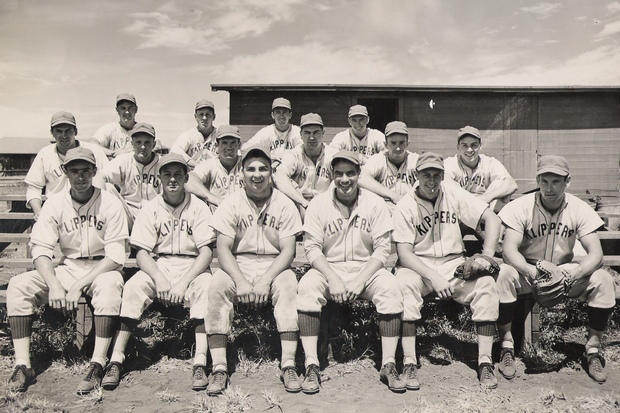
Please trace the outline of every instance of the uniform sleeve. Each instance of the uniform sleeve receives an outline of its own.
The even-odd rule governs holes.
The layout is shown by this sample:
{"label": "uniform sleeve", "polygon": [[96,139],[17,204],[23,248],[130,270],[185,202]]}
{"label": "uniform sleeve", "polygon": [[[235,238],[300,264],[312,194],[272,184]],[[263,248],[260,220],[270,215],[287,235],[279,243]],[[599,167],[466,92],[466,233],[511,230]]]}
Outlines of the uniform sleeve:
{"label": "uniform sleeve", "polygon": [[346,141],[348,138],[348,129],[337,134],[336,134],[330,143],[330,146],[339,150],[347,148],[346,147]]}
{"label": "uniform sleeve", "polygon": [[323,197],[315,197],[309,204],[305,214],[303,228],[305,234],[304,239],[304,248],[308,262],[311,263],[319,257],[324,255],[322,250],[324,242],[324,236],[325,232],[323,228],[323,224],[320,218],[323,205],[321,199],[326,199]]}
{"label": "uniform sleeve", "polygon": [[59,240],[58,219],[55,213],[54,202],[50,200],[43,205],[39,218],[35,223],[33,227],[30,239],[31,254],[34,260],[42,255],[52,259],[54,254],[54,250]]}
{"label": "uniform sleeve", "polygon": [[110,147],[111,134],[110,129],[110,125],[105,125],[101,127],[94,133],[93,138],[97,140],[100,144],[102,146],[108,148]]}
{"label": "uniform sleeve", "polygon": [[300,146],[304,143],[301,137],[301,130],[299,126],[293,125],[292,135],[292,144],[293,148]]}
{"label": "uniform sleeve", "polygon": [[299,172],[298,167],[298,159],[292,151],[286,151],[281,160],[281,164],[278,167],[278,171],[283,170],[288,178],[292,180]]}
{"label": "uniform sleeve", "polygon": [[123,264],[125,259],[125,240],[129,238],[128,233],[128,229],[127,218],[122,205],[120,201],[112,195],[102,191],[102,196],[106,195],[107,200],[103,206],[107,216],[106,230],[104,236],[105,246],[104,248],[106,257],[108,257],[118,264]]}
{"label": "uniform sleeve", "polygon": [[116,157],[101,169],[98,170],[97,174],[101,174],[101,176],[106,182],[119,185],[124,180],[122,170],[122,157]]}
{"label": "uniform sleeve", "polygon": [[370,258],[374,258],[380,261],[385,265],[390,254],[391,248],[391,240],[390,231],[380,236],[373,238],[373,252]]}
{"label": "uniform sleeve", "polygon": [[180,154],[184,159],[186,163],[192,158],[186,153],[189,148],[189,141],[186,136],[186,133],[183,133],[177,138],[171,147],[169,152]]}
{"label": "uniform sleeve", "polygon": [[575,202],[577,202],[579,219],[579,223],[576,235],[578,239],[591,233],[596,231],[600,226],[604,225],[603,221],[597,213],[586,203],[576,198]]}
{"label": "uniform sleeve", "polygon": [[445,160],[444,165],[445,169],[444,173],[445,179],[450,179],[460,184],[461,172],[457,162],[456,162],[454,157],[450,157]]}
{"label": "uniform sleeve", "polygon": [[450,191],[449,196],[457,201],[459,213],[459,220],[471,228],[476,228],[483,214],[488,207],[488,205],[477,197],[461,187],[456,183],[448,180],[447,183],[451,184],[453,188],[447,189],[448,185],[444,185],[444,189]]}
{"label": "uniform sleeve", "polygon": [[192,198],[192,202],[195,202],[197,206],[195,213],[192,238],[198,249],[213,243],[216,241],[216,237],[215,232],[209,224],[213,218],[209,207],[197,198]]}
{"label": "uniform sleeve", "polygon": [[415,245],[416,233],[415,227],[417,223],[417,214],[414,214],[412,210],[416,205],[415,201],[408,194],[397,204],[393,211],[392,216],[394,230],[392,233],[392,238],[395,243],[407,243]]}
{"label": "uniform sleeve", "polygon": [[501,180],[510,179],[511,176],[505,167],[501,162],[495,158],[490,158],[489,168],[490,178],[491,182],[497,180]]}
{"label": "uniform sleeve", "polygon": [[42,191],[45,186],[46,182],[44,171],[43,158],[39,152],[35,158],[24,180],[28,187],[26,194],[26,203],[33,199],[42,199]]}
{"label": "uniform sleeve", "polygon": [[523,204],[520,200],[516,200],[509,203],[502,208],[498,215],[502,222],[505,226],[514,230],[521,234],[524,234],[526,223],[523,215]]}
{"label": "uniform sleeve", "polygon": [[158,235],[156,225],[157,223],[156,210],[150,207],[150,204],[148,204],[140,210],[137,215],[131,233],[130,244],[150,252],[154,250],[158,239]]}
{"label": "uniform sleeve", "polygon": [[242,150],[247,147],[258,145],[263,146],[270,146],[269,142],[267,141],[266,143],[266,138],[268,138],[268,132],[267,134],[268,129],[272,126],[268,126],[261,129],[253,136],[242,146]]}
{"label": "uniform sleeve", "polygon": [[387,233],[390,233],[394,228],[390,210],[387,204],[383,199],[379,198],[376,203],[373,216],[375,221],[372,224],[372,234],[373,238],[378,237]]}
{"label": "uniform sleeve", "polygon": [[235,239],[237,231],[238,213],[234,203],[240,201],[239,197],[233,195],[233,197],[230,197],[224,200],[216,210],[209,224],[217,233],[225,235],[233,239]]}
{"label": "uniform sleeve", "polygon": [[382,132],[378,131],[376,131],[376,152],[379,153],[385,150],[385,144],[386,140],[385,136]]}
{"label": "uniform sleeve", "polygon": [[384,154],[375,154],[370,157],[366,163],[362,166],[362,170],[367,171],[375,180],[380,181],[382,168],[382,160],[385,159]]}
{"label": "uniform sleeve", "polygon": [[279,238],[282,239],[296,235],[302,232],[303,229],[299,212],[294,203],[287,197],[279,192],[278,197],[284,205],[282,209],[279,226]]}

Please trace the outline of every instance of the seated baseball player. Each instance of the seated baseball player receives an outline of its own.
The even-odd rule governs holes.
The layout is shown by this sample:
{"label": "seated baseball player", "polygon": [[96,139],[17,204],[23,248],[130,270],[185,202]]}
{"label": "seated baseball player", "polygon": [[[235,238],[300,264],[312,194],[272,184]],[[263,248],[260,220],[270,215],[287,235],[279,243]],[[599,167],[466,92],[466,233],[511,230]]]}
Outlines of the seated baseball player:
{"label": "seated baseball player", "polygon": [[[588,330],[585,352],[588,373],[593,380],[603,384],[608,376],[604,370],[605,362],[600,350],[602,336],[615,303],[614,282],[611,274],[601,268],[603,256],[601,245],[596,231],[603,223],[599,216],[588,204],[576,197],[565,192],[571,178],[567,160],[561,156],[548,155],[539,157],[536,180],[540,192],[525,195],[511,202],[503,208],[499,215],[506,229],[504,240],[504,258],[511,271],[502,272],[497,280],[500,296],[498,327],[501,345],[499,372],[509,379],[515,377],[514,348],[511,327],[518,294],[533,292],[537,279],[537,262],[542,260],[552,267],[559,266],[561,294],[556,301],[561,302],[564,297],[573,298],[587,303]],[[578,262],[573,262],[573,249],[578,239],[588,255]],[[535,294],[536,300],[544,300],[542,296]],[[554,305],[554,303],[546,304],[541,301],[541,305]]]}
{"label": "seated baseball player", "polygon": [[[51,133],[56,142],[41,149],[35,158],[24,180],[27,186],[26,197],[26,205],[33,210],[35,222],[40,215],[42,204],[42,194],[44,190],[47,196],[60,192],[66,192],[69,188],[69,183],[62,166],[68,150],[78,147],[85,147],[94,153],[98,170],[102,169],[109,161],[99,146],[87,142],[83,142],[76,139],[78,132],[75,118],[70,112],[56,112],[51,119]],[[97,176],[95,180],[95,186],[102,187],[104,182]]]}
{"label": "seated baseball player", "polygon": [[100,145],[105,153],[109,157],[114,157],[120,153],[132,151],[130,130],[135,126],[136,122],[135,117],[138,110],[137,102],[134,95],[127,93],[120,93],[116,98],[116,103],[115,108],[119,118],[119,122],[110,123],[100,127],[88,141]]}
{"label": "seated baseball player", "polygon": [[[113,336],[116,321],[120,311],[123,280],[120,270],[125,260],[125,242],[128,237],[126,219],[121,203],[114,195],[92,186],[92,180],[97,168],[93,152],[86,148],[78,147],[68,151],[63,164],[63,169],[69,181],[70,189],[50,197],[43,206],[39,219],[33,227],[30,244],[36,270],[27,272],[11,278],[7,293],[7,309],[15,353],[15,369],[7,385],[14,391],[24,391],[37,380],[30,361],[30,340],[34,312],[37,306],[48,304],[54,309],[69,312],[74,311],[82,294],[91,296],[94,310],[95,340],[93,353],[87,374],[77,387],[78,394],[87,394],[100,384],[107,358],[107,351]],[[58,244],[62,255],[60,263],[56,268],[52,261],[54,250]]]}
{"label": "seated baseball player", "polygon": [[299,282],[297,300],[301,341],[305,354],[306,375],[301,387],[304,393],[311,394],[319,391],[320,381],[317,345],[320,326],[320,313],[327,300],[343,303],[361,298],[374,302],[379,316],[379,328],[381,337],[382,357],[380,377],[393,392],[403,392],[407,389],[396,371],[395,355],[400,333],[403,306],[402,295],[395,278],[384,266],[390,251],[390,240],[392,225],[389,208],[383,199],[373,193],[358,187],[360,168],[358,154],[348,151],[339,151],[332,159],[334,189],[323,193],[313,199],[307,209],[304,225],[304,245],[307,257],[312,267]]}
{"label": "seated baseball player", "polygon": [[270,184],[272,171],[269,147],[254,146],[246,148],[242,151],[243,176],[245,184],[244,190],[234,192],[223,201],[214,214],[211,225],[216,230],[218,258],[221,267],[214,275],[210,286],[206,319],[208,342],[213,364],[213,368],[206,394],[215,395],[224,391],[229,381],[227,368],[226,345],[234,313],[234,304],[239,303],[255,306],[263,306],[270,298],[274,307],[274,315],[281,341],[281,379],[287,392],[299,392],[301,388],[295,368],[295,357],[298,340],[296,300],[297,282],[295,274],[290,268],[296,252],[295,238],[302,230],[300,216],[293,202]]}
{"label": "seated baseball player", "polygon": [[396,243],[400,265],[395,272],[404,296],[404,309],[402,335],[404,362],[403,378],[408,389],[417,390],[420,386],[416,369],[417,362],[416,349],[416,322],[420,320],[423,297],[434,292],[441,299],[453,299],[460,304],[470,306],[478,337],[478,371],[480,384],[488,389],[497,387],[491,352],[498,314],[499,293],[493,277],[483,275],[478,278],[466,281],[455,277],[455,269],[465,261],[463,257],[465,251],[459,221],[474,227],[480,222],[486,223],[487,232],[483,247],[483,255],[493,257],[500,230],[500,220],[489,208],[487,204],[462,188],[452,180],[444,180],[444,166],[442,157],[429,151],[419,156],[416,168],[418,180],[414,189],[397,204],[393,212],[394,228],[393,239]]}
{"label": "seated baseball player", "polygon": [[182,155],[171,153],[160,158],[159,175],[163,192],[143,207],[137,217],[131,236],[130,244],[138,250],[136,257],[140,270],[124,286],[120,316],[120,326],[115,336],[111,359],[101,384],[104,389],[112,390],[119,385],[127,344],[144,311],[156,298],[165,305],[187,305],[195,325],[196,352],[194,357],[191,389],[204,390],[207,385],[206,361],[207,355],[207,340],[204,322],[208,287],[211,277],[210,266],[215,235],[209,226],[212,215],[207,205],[192,194],[186,193],[184,185],[188,178],[188,167]]}
{"label": "seated baseball player", "polygon": [[300,127],[303,144],[289,151],[283,156],[281,165],[277,169],[273,176],[276,187],[296,203],[303,215],[309,203],[315,196],[327,190],[332,181],[330,161],[336,150],[323,143],[324,130],[322,118],[318,114],[309,113],[301,117]]}
{"label": "seated baseball player", "polygon": [[216,117],[214,104],[210,100],[203,99],[196,102],[194,116],[197,126],[191,128],[180,135],[171,146],[170,152],[181,154],[191,169],[196,167],[200,161],[212,158],[217,155],[217,145],[216,136],[217,130],[212,123]]}
{"label": "seated baseball player", "polygon": [[335,135],[330,145],[338,150],[346,150],[358,153],[362,167],[371,156],[385,150],[385,137],[383,133],[377,130],[367,127],[370,120],[367,108],[362,105],[355,105],[349,108],[348,117],[349,128]]}
{"label": "seated baseball player", "polygon": [[271,116],[274,121],[274,123],[261,129],[243,145],[242,149],[249,147],[258,145],[270,148],[270,156],[274,163],[274,167],[279,164],[284,153],[302,144],[302,140],[300,136],[300,127],[290,124],[292,116],[292,107],[290,101],[281,97],[274,99],[272,106]]}
{"label": "seated baseball player", "polygon": [[229,125],[223,125],[218,128],[216,139],[218,149],[217,156],[201,161],[189,175],[189,179],[186,185],[186,190],[194,194],[209,203],[213,212],[220,205],[224,198],[243,187],[241,159],[239,154],[239,150],[241,145],[241,137],[237,127]]}
{"label": "seated baseball player", "polygon": [[153,152],[156,136],[154,127],[147,123],[137,123],[131,132],[133,152],[119,154],[106,165],[101,172],[102,178],[111,185],[106,186],[110,191],[118,195],[122,202],[126,213],[130,231],[141,207],[147,202],[155,198],[161,189],[157,174],[160,157],[157,153]]}
{"label": "seated baseball player", "polygon": [[415,183],[415,170],[418,154],[408,151],[409,137],[406,124],[399,121],[394,121],[386,124],[385,133],[387,150],[371,156],[362,168],[359,183],[360,187],[367,189],[384,198],[392,210],[401,198],[409,192]]}

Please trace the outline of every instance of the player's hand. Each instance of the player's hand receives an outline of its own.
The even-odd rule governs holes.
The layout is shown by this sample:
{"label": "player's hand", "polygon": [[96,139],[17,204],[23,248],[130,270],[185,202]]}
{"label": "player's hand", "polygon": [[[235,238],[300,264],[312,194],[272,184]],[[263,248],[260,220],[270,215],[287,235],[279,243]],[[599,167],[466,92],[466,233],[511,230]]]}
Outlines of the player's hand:
{"label": "player's hand", "polygon": [[254,303],[258,306],[262,306],[268,301],[271,290],[271,283],[265,281],[264,282],[262,278],[254,285],[253,290],[255,296]]}
{"label": "player's hand", "polygon": [[189,286],[190,285],[183,282],[178,282],[173,285],[168,294],[168,299],[171,305],[178,305],[183,304],[185,298],[185,294]]}
{"label": "player's hand", "polygon": [[329,291],[331,296],[334,301],[341,304],[347,302],[348,293],[345,285],[340,278],[337,278],[329,281]]}
{"label": "player's hand", "polygon": [[353,280],[347,283],[346,287],[347,293],[347,301],[353,301],[357,299],[359,295],[363,292],[365,285],[365,284],[360,282],[356,279]]}
{"label": "player's hand", "polygon": [[533,283],[536,279],[538,274],[538,270],[537,270],[535,265],[527,264],[527,273],[523,275],[529,280],[530,284],[534,284]]}
{"label": "player's hand", "polygon": [[73,285],[66,295],[66,306],[67,312],[71,312],[77,309],[79,300],[80,300],[82,293],[82,289],[75,285]]}
{"label": "player's hand", "polygon": [[49,286],[48,298],[49,306],[57,310],[64,310],[66,307],[66,292],[60,283]]}
{"label": "player's hand", "polygon": [[33,211],[33,218],[35,222],[37,221],[40,215],[40,210],[36,211]]}
{"label": "player's hand", "polygon": [[170,294],[171,286],[169,281],[164,277],[160,277],[155,280],[155,285],[157,293],[157,297],[160,302],[166,306],[170,306]]}
{"label": "player's hand", "polygon": [[236,285],[236,292],[238,300],[243,303],[248,304],[253,303],[255,299],[255,295],[253,291],[253,286],[246,280],[244,280]]}
{"label": "player's hand", "polygon": [[440,299],[446,299],[451,297],[454,291],[453,287],[445,278],[438,274],[431,280],[431,284],[434,291]]}
{"label": "player's hand", "polygon": [[403,197],[404,196],[398,193],[394,193],[390,198],[392,202],[396,205]]}

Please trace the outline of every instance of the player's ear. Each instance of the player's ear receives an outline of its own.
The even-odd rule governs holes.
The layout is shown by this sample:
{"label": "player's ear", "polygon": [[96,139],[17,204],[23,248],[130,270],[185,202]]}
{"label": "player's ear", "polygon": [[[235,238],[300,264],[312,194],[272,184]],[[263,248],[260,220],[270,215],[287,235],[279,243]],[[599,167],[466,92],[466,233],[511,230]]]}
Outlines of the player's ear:
{"label": "player's ear", "polygon": [[93,168],[93,175],[96,175],[97,173],[97,168],[95,165]]}
{"label": "player's ear", "polygon": [[568,188],[570,185],[571,180],[571,176],[569,174],[566,178],[566,187]]}

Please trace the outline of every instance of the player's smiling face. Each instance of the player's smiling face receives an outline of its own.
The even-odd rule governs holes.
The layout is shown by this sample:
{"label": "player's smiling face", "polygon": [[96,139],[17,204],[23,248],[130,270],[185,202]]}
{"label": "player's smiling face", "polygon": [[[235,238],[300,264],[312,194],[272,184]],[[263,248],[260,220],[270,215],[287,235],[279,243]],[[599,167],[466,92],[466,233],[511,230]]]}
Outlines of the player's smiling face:
{"label": "player's smiling face", "polygon": [[423,198],[432,201],[436,199],[439,193],[440,185],[444,178],[444,173],[441,169],[433,168],[428,168],[417,172],[417,178],[419,183],[418,190],[418,194]]}
{"label": "player's smiling face", "polygon": [[52,127],[51,132],[56,142],[58,148],[61,153],[66,153],[67,150],[75,147],[76,128],[72,125],[66,124],[60,124]]}
{"label": "player's smiling face", "polygon": [[479,152],[481,147],[481,143],[479,139],[475,137],[471,136],[465,136],[458,141],[457,148],[461,159],[464,164],[470,167],[475,167],[479,160]]}
{"label": "player's smiling face", "polygon": [[303,141],[305,149],[308,154],[314,155],[320,153],[322,147],[321,144],[324,134],[324,129],[319,125],[306,125],[301,128],[301,137]]}
{"label": "player's smiling face", "polygon": [[176,163],[172,163],[163,166],[159,172],[159,176],[164,192],[170,195],[181,192],[184,192],[184,185],[188,179],[187,169],[183,165]]}
{"label": "player's smiling face", "polygon": [[208,131],[212,127],[215,116],[216,118],[214,111],[210,108],[201,108],[195,112],[195,117],[199,131]]}
{"label": "player's smiling face", "polygon": [[404,134],[395,133],[386,138],[386,145],[388,152],[388,157],[390,161],[395,164],[399,164],[403,162],[406,156],[407,152],[406,152],[408,145],[408,136]]}
{"label": "player's smiling face", "polygon": [[288,129],[290,120],[292,116],[292,111],[286,108],[276,107],[278,108],[273,109],[271,116],[275,123],[277,129],[281,131]]}
{"label": "player's smiling face", "polygon": [[354,135],[360,138],[364,137],[367,132],[367,126],[369,122],[369,117],[362,115],[355,115],[348,118],[348,122]]}
{"label": "player's smiling face", "polygon": [[342,201],[349,201],[357,197],[358,182],[360,173],[359,166],[345,160],[337,160],[333,166],[333,170],[334,184],[336,188],[336,197]]}
{"label": "player's smiling face", "polygon": [[138,162],[145,163],[152,159],[151,158],[152,153],[155,143],[155,139],[151,136],[145,133],[139,133],[132,136],[132,144],[134,151],[134,156]]}
{"label": "player's smiling face", "polygon": [[250,156],[244,160],[243,167],[243,177],[247,194],[250,198],[255,197],[262,197],[270,192],[270,180],[272,172],[271,165],[267,158],[260,156]]}
{"label": "player's smiling face", "polygon": [[240,140],[234,137],[224,137],[218,140],[218,156],[221,161],[228,161],[237,160],[238,156],[238,152],[240,148]]}
{"label": "player's smiling face", "polygon": [[137,112],[137,106],[132,102],[123,100],[117,103],[116,110],[120,119],[120,123],[123,125],[129,125],[131,128],[135,122],[135,116]]}
{"label": "player's smiling face", "polygon": [[538,175],[536,179],[539,187],[544,206],[552,209],[559,206],[563,202],[565,191],[570,180],[570,177],[557,175],[552,173],[543,173],[545,174]]}
{"label": "player's smiling face", "polygon": [[92,179],[96,172],[96,166],[87,161],[81,160],[75,160],[64,167],[65,173],[69,181],[70,186],[73,192],[80,194],[84,193],[90,189],[92,185]]}

